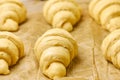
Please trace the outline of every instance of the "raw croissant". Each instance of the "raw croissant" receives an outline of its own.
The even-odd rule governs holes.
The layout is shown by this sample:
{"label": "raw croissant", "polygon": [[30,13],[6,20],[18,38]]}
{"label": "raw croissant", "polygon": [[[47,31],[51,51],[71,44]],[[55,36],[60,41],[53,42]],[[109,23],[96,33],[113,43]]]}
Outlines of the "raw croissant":
{"label": "raw croissant", "polygon": [[101,47],[104,55],[107,60],[113,63],[116,67],[120,68],[120,29],[119,29],[117,30],[116,30],[112,32],[104,39]]}
{"label": "raw croissant", "polygon": [[19,61],[17,60],[24,56],[24,48],[23,44],[19,38],[15,35],[9,32],[0,32],[0,74],[7,74],[11,71],[9,71],[9,66],[11,66],[15,64],[17,63],[15,62]]}
{"label": "raw croissant", "polygon": [[66,68],[70,63],[70,62],[77,54],[78,48],[77,44],[71,35],[66,31],[62,29],[52,29],[50,30],[49,30],[38,39],[36,43],[34,48],[35,54],[40,64],[40,68],[43,73],[44,74],[50,78],[52,79],[65,76],[66,74]]}
{"label": "raw croissant", "polygon": [[89,10],[90,14],[97,22],[103,26],[103,28],[104,28],[110,31],[113,31],[119,28],[120,28],[120,0],[95,0],[91,1],[91,2],[89,6]]}
{"label": "raw croissant", "polygon": [[75,25],[77,21],[78,22],[81,16],[81,10],[78,4],[73,0],[48,0],[44,6],[43,10],[45,19],[46,19],[48,23],[52,25],[53,27],[62,28],[68,31],[72,31],[74,23]]}
{"label": "raw croissant", "polygon": [[26,17],[26,10],[23,4],[18,0],[0,0],[0,30],[5,31],[14,31],[18,30],[18,25],[24,21],[25,21]]}

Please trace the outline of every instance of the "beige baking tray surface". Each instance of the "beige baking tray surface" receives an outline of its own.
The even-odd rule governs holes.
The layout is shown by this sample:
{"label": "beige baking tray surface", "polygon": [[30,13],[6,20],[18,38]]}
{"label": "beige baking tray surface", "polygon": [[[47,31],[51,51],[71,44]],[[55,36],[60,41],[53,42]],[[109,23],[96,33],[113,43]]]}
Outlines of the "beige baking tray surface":
{"label": "beige baking tray surface", "polygon": [[[109,32],[108,32],[101,28],[101,26],[96,23],[89,15],[88,10],[88,5],[90,1],[91,0],[76,0],[79,5],[81,6],[82,10],[82,17],[80,21],[75,25],[74,29],[71,33],[74,37],[77,42],[79,47],[79,51],[78,55],[71,63],[67,68],[67,76],[60,79],[55,79],[58,80],[120,80],[120,70],[116,68],[110,63],[105,60],[102,54],[100,47],[102,41]],[[37,60],[36,59],[33,52],[33,48],[36,41],[44,32],[52,28],[45,20],[42,13],[43,6],[45,2],[46,1],[34,0],[21,0],[25,5],[27,9],[27,21],[20,25],[19,31],[13,33],[20,37],[23,40],[25,48],[25,57],[20,60],[17,64],[18,65],[13,66],[10,68],[11,72],[9,75],[0,75],[0,80],[36,80],[37,76],[39,79],[40,80],[50,80],[44,76],[40,71],[38,74],[38,69],[39,69]]]}

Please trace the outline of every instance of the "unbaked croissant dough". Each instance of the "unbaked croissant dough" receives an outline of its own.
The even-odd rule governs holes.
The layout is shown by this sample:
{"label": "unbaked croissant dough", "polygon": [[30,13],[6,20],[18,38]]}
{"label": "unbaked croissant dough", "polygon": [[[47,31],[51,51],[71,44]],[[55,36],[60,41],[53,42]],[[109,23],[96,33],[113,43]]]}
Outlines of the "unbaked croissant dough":
{"label": "unbaked croissant dough", "polygon": [[0,30],[5,31],[14,31],[18,30],[18,25],[24,21],[25,21],[26,17],[26,9],[22,3],[18,0],[0,0]]}
{"label": "unbaked croissant dough", "polygon": [[35,45],[34,50],[36,56],[40,64],[40,68],[43,73],[47,76],[52,79],[65,76],[66,74],[66,68],[69,64],[72,59],[77,55],[78,51],[78,47],[76,42],[73,38],[68,32],[63,29],[52,29],[50,30],[49,30],[38,39]]}
{"label": "unbaked croissant dough", "polygon": [[89,6],[89,10],[90,14],[95,20],[96,21],[104,27],[102,28],[104,28],[110,31],[113,31],[119,28],[120,28],[120,0],[95,0],[91,1],[91,2]]}
{"label": "unbaked croissant dough", "polygon": [[52,25],[53,27],[62,28],[68,31],[72,31],[74,23],[75,25],[77,21],[78,22],[81,16],[81,10],[78,4],[73,0],[48,0],[44,6],[43,10],[44,16],[48,23]]}
{"label": "unbaked croissant dough", "polygon": [[116,30],[112,32],[104,39],[101,47],[104,55],[107,60],[113,63],[116,67],[120,68],[120,29],[119,29],[117,30]]}
{"label": "unbaked croissant dough", "polygon": [[22,57],[24,56],[24,47],[22,41],[15,35],[9,32],[0,32],[0,74],[7,74],[11,71],[9,71],[9,66],[15,65],[18,60]]}

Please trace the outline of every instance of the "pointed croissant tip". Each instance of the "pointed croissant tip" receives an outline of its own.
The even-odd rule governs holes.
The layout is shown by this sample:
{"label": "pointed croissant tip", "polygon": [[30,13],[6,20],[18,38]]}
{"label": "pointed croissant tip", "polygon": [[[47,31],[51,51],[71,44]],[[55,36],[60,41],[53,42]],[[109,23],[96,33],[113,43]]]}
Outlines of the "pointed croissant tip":
{"label": "pointed croissant tip", "polygon": [[73,30],[73,27],[71,23],[70,22],[66,22],[63,26],[63,30],[64,29],[70,32]]}
{"label": "pointed croissant tip", "polygon": [[10,72],[8,65],[8,64],[5,60],[1,59],[0,60],[0,74],[9,74]]}
{"label": "pointed croissant tip", "polygon": [[51,79],[56,79],[57,78],[64,77],[66,74],[66,69],[64,65],[60,63],[56,62],[53,62],[45,72],[42,72]]}

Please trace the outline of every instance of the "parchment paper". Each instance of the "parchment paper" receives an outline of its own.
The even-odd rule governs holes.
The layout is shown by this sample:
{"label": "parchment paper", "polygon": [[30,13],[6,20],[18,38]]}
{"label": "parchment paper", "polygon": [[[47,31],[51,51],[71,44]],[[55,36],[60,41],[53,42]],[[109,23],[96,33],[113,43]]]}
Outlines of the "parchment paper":
{"label": "parchment paper", "polygon": [[[58,80],[120,80],[120,70],[114,67],[113,64],[110,63],[105,60],[100,48],[102,41],[102,40],[110,33],[101,28],[101,26],[96,23],[89,15],[88,10],[88,5],[90,1],[91,0],[76,0],[81,7],[82,9],[82,17],[80,21],[75,25],[74,29],[71,33],[74,37],[77,42],[79,47],[79,51],[78,55],[70,64],[67,68],[67,76],[60,79],[55,79]],[[41,73],[41,71],[39,71],[38,63],[35,56],[33,51],[34,45],[37,39],[47,30],[52,28],[45,20],[42,13],[42,9],[45,2],[46,1],[34,0],[20,0],[23,2],[27,9],[27,19],[28,17],[27,21],[20,25],[19,31],[13,33],[20,37],[23,40],[25,48],[25,57],[24,57],[15,65],[10,68],[11,72],[9,75],[0,75],[0,80],[36,80],[37,76],[39,79],[40,80],[49,80],[48,78]]]}

